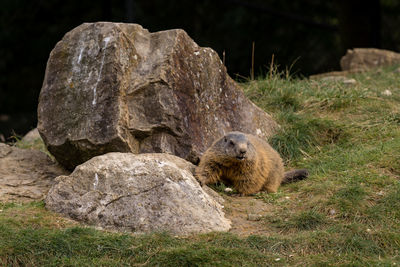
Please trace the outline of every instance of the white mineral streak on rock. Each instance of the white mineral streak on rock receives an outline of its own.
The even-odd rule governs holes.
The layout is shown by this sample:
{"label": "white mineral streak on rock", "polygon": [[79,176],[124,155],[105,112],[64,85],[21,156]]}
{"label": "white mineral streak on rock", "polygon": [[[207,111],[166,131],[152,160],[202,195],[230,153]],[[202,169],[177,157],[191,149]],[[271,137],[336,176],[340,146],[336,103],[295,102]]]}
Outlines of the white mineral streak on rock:
{"label": "white mineral streak on rock", "polygon": [[95,105],[96,105],[97,101],[97,86],[101,78],[102,69],[103,69],[106,52],[107,47],[109,42],[111,39],[111,37],[106,37],[105,39],[104,37],[104,42],[103,55],[97,80],[93,89],[93,99],[92,104]]}
{"label": "white mineral streak on rock", "polygon": [[81,47],[80,52],[78,58],[78,62],[76,63],[80,64],[82,58],[82,54],[84,50],[84,47]]}
{"label": "white mineral streak on rock", "polygon": [[84,43],[84,41],[80,40],[73,58],[72,59],[72,76],[71,76],[67,78],[67,83],[69,87],[73,82],[73,77],[75,81],[80,79],[80,74],[82,74],[80,63],[82,59],[83,52],[85,48]]}
{"label": "white mineral streak on rock", "polygon": [[98,180],[98,175],[99,174],[95,173],[95,178],[94,179],[93,186],[94,190],[96,190],[98,185],[99,179]]}

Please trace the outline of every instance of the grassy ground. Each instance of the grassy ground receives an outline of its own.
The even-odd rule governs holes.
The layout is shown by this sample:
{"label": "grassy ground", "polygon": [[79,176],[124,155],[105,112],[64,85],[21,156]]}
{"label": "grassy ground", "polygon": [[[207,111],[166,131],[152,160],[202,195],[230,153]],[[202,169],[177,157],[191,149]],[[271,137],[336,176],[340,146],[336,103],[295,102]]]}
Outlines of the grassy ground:
{"label": "grassy ground", "polygon": [[[20,204],[0,204],[0,266],[11,266],[176,266],[391,266],[400,265],[400,74],[395,72],[394,67],[355,75],[356,84],[347,85],[339,81],[316,81],[292,79],[272,71],[264,78],[244,84],[246,95],[259,106],[270,113],[282,126],[280,132],[269,141],[283,156],[288,168],[308,168],[311,174],[309,178],[300,182],[282,186],[277,194],[260,193],[255,197],[268,203],[274,208],[260,222],[267,230],[265,235],[241,237],[230,233],[214,233],[183,238],[174,237],[162,232],[139,236],[106,232],[80,226],[45,210],[42,203]],[[384,91],[389,89],[391,96]]]}

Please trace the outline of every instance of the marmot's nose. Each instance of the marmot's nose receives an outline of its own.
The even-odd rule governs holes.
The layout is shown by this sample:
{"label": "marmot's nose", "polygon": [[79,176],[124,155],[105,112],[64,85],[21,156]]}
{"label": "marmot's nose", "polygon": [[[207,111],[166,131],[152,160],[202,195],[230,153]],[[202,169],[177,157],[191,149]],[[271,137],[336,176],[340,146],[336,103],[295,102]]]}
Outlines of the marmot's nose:
{"label": "marmot's nose", "polygon": [[247,150],[246,152],[246,149],[240,149],[239,151],[240,155],[242,155],[246,154]]}

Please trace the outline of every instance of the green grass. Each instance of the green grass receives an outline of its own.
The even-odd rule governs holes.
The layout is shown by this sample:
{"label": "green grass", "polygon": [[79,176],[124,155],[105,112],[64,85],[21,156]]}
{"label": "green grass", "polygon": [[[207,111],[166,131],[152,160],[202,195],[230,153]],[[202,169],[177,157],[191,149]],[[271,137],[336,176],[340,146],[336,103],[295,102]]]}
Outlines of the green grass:
{"label": "green grass", "polygon": [[[27,222],[18,222],[12,219],[5,219],[8,214],[0,216],[0,266],[7,266],[29,265],[34,266],[128,266],[132,265],[147,266],[230,266],[234,263],[246,266],[256,266],[270,263],[274,261],[274,256],[263,253],[263,248],[255,249],[251,242],[244,242],[231,234],[221,233],[216,233],[205,235],[200,235],[188,238],[176,238],[164,233],[158,233],[143,235],[132,235],[103,232],[91,228],[75,227],[70,227],[59,229],[52,227],[40,226]],[[19,211],[22,214],[32,207],[22,206]],[[36,212],[47,213],[43,208]],[[5,211],[11,211],[16,207],[10,207]]]}
{"label": "green grass", "polygon": [[25,141],[21,136],[15,135],[13,137],[12,135],[10,142],[7,143],[10,145],[12,145],[18,148],[25,149],[32,149],[41,151],[45,153],[51,157],[52,158],[54,158],[47,149],[42,139],[41,138],[37,138],[33,140],[29,141]]}
{"label": "green grass", "polygon": [[[264,235],[239,236],[229,233],[212,233],[179,238],[163,233],[136,235],[107,232],[79,225],[45,210],[42,202],[28,204],[0,203],[0,266],[235,266],[394,266],[400,263],[400,76],[394,72],[395,67],[352,75],[358,83],[346,86],[342,82],[295,79],[272,70],[267,77],[243,84],[246,95],[259,106],[271,114],[282,127],[269,141],[281,154],[288,168],[308,168],[311,176],[303,181],[282,186],[276,194],[259,193],[256,197],[271,205],[271,211],[259,222],[266,230]],[[220,184],[214,188],[224,194],[224,185]],[[383,95],[384,90],[391,90],[392,96]]]}

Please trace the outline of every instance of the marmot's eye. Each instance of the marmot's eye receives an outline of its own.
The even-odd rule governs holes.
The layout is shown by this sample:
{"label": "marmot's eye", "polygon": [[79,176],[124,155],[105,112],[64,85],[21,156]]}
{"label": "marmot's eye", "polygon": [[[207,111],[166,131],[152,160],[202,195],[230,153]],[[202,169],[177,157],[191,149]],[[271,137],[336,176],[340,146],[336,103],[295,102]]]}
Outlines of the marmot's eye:
{"label": "marmot's eye", "polygon": [[227,142],[227,138],[225,136],[224,138],[224,142]]}
{"label": "marmot's eye", "polygon": [[232,146],[234,146],[234,142],[232,141],[231,141],[228,143]]}

